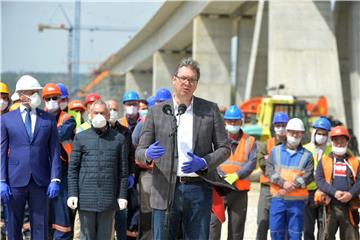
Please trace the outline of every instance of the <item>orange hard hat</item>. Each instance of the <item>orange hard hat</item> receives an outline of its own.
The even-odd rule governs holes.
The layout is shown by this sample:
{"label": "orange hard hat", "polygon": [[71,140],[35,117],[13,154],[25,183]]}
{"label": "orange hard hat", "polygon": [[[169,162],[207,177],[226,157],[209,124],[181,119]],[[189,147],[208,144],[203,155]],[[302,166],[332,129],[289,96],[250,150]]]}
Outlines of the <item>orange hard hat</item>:
{"label": "orange hard hat", "polygon": [[347,127],[341,126],[337,126],[333,128],[332,128],[330,132],[330,138],[338,136],[345,136],[349,139],[348,140],[351,138],[349,133],[347,129],[345,128]]}
{"label": "orange hard hat", "polygon": [[85,105],[85,106],[89,104],[90,103],[94,102],[102,98],[97,94],[95,93],[90,93],[92,94],[87,95],[84,103]]}
{"label": "orange hard hat", "polygon": [[68,105],[69,110],[72,110],[79,109],[83,111],[87,110],[86,109],[82,102],[79,100],[72,100]]}
{"label": "orange hard hat", "polygon": [[45,85],[42,91],[42,97],[44,98],[51,95],[57,95],[61,96],[61,91],[59,87],[54,83],[49,83]]}

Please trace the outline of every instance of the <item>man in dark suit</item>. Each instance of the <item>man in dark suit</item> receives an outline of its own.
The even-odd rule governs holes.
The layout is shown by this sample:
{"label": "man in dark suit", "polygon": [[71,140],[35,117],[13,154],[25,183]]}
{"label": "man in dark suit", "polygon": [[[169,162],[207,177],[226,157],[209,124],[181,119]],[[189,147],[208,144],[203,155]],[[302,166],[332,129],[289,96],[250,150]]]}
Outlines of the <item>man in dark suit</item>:
{"label": "man in dark suit", "polygon": [[[193,95],[200,77],[200,72],[197,62],[191,59],[182,59],[177,67],[172,79],[174,91],[172,99],[157,105],[150,109],[144,124],[139,144],[136,153],[136,159],[148,164],[154,161],[153,176],[150,204],[153,209],[152,224],[152,238],[157,239],[164,239],[164,234],[165,213],[167,208],[168,192],[170,181],[170,171],[174,172],[171,189],[171,206],[169,230],[169,239],[176,239],[177,229],[183,229],[183,239],[208,239],[212,200],[212,186],[203,180],[203,176],[214,174],[218,165],[225,161],[230,156],[230,149],[226,137],[224,122],[216,104],[194,96]],[[181,117],[181,124],[177,116],[178,131],[176,151],[178,156],[175,160],[173,169],[171,169],[171,155],[174,148],[169,134],[174,126],[173,116],[165,115],[161,110],[165,104],[171,105],[173,112],[177,115],[179,105],[184,104],[188,107]],[[180,222],[184,225],[180,228]]]}
{"label": "man in dark suit", "polygon": [[48,197],[53,198],[58,194],[61,172],[61,168],[59,154],[59,142],[56,124],[55,117],[37,108],[41,104],[41,99],[38,93],[42,88],[36,79],[28,75],[20,77],[16,85],[16,91],[19,94],[21,103],[19,109],[8,113],[1,117],[1,174],[0,185],[2,198],[8,201],[9,211],[9,220],[8,237],[15,240],[22,239],[21,231],[24,215],[24,209],[27,201],[29,205],[31,230],[31,238],[36,240],[47,239],[48,225],[48,207],[47,209]]}

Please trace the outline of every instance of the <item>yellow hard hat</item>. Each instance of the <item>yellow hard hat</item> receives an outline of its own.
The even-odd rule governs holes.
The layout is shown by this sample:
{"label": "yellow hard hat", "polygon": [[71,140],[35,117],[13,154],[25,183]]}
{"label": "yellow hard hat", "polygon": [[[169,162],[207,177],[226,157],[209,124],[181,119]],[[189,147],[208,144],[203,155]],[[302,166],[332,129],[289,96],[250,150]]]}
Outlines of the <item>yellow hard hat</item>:
{"label": "yellow hard hat", "polygon": [[4,83],[2,82],[0,82],[0,93],[5,93],[9,94],[8,86]]}

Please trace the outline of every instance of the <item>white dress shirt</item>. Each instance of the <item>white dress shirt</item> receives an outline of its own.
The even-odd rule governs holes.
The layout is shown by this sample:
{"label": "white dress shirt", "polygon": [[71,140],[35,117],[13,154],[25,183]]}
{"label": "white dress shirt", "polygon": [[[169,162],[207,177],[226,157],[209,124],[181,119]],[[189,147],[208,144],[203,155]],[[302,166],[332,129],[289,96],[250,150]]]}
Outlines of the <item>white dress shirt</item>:
{"label": "white dress shirt", "polygon": [[[191,104],[187,108],[184,114],[177,116],[177,122],[178,126],[177,137],[178,155],[178,159],[177,176],[186,176],[195,177],[199,175],[195,173],[186,174],[182,172],[181,168],[186,161],[190,161],[190,157],[187,154],[187,152],[192,152],[193,144],[193,98]],[[178,105],[174,99],[173,100],[175,115],[178,113]]]}
{"label": "white dress shirt", "polygon": [[[36,120],[37,118],[36,113],[36,109],[31,109],[30,113],[31,121],[31,126],[32,134],[34,134]],[[27,112],[25,109],[27,108],[24,105],[20,104],[20,108],[19,106],[20,112],[24,123],[25,125],[25,120]]]}

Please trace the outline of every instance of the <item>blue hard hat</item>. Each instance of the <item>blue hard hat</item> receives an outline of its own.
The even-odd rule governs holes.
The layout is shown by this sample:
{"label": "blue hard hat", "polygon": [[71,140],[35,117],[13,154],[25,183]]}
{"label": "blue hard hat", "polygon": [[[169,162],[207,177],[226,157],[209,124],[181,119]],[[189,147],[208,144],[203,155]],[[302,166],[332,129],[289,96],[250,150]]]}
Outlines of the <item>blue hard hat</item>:
{"label": "blue hard hat", "polygon": [[172,93],[166,88],[161,88],[159,89],[158,89],[155,95],[155,101],[158,102],[166,101],[172,98]]}
{"label": "blue hard hat", "polygon": [[134,91],[127,91],[129,92],[125,92],[123,96],[123,103],[130,101],[136,101],[140,100],[138,93]]}
{"label": "blue hard hat", "polygon": [[317,129],[321,129],[325,130],[329,132],[331,129],[331,125],[330,121],[327,118],[323,117],[319,117],[321,118],[317,119],[313,125],[313,128]]}
{"label": "blue hard hat", "polygon": [[69,95],[67,87],[62,83],[57,83],[57,85],[60,89],[61,93],[61,99],[64,99],[69,97]]}
{"label": "blue hard hat", "polygon": [[147,98],[148,107],[151,108],[155,103],[155,97],[153,96],[151,96]]}
{"label": "blue hard hat", "polygon": [[273,120],[272,124],[273,122],[273,124],[282,123],[287,123],[289,119],[288,120],[288,115],[286,113],[282,112],[278,112],[274,115]]}
{"label": "blue hard hat", "polygon": [[236,120],[243,119],[243,115],[239,108],[235,105],[231,105],[233,106],[228,107],[225,113],[224,118],[226,120]]}

